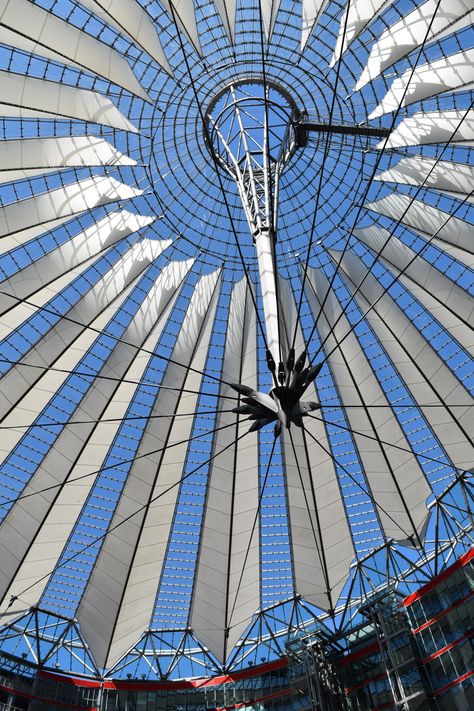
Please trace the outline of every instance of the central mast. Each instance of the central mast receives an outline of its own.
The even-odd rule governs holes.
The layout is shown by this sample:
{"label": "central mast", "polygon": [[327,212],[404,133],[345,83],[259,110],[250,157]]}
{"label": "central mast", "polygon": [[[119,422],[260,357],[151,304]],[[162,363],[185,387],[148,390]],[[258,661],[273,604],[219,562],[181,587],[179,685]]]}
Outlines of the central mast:
{"label": "central mast", "polygon": [[277,271],[275,251],[276,247],[279,182],[282,170],[293,154],[296,147],[294,127],[298,112],[290,97],[275,85],[246,80],[231,84],[224,89],[213,102],[206,117],[214,153],[220,165],[236,182],[256,251],[265,322],[267,344],[274,370],[285,358],[285,349],[280,341]]}

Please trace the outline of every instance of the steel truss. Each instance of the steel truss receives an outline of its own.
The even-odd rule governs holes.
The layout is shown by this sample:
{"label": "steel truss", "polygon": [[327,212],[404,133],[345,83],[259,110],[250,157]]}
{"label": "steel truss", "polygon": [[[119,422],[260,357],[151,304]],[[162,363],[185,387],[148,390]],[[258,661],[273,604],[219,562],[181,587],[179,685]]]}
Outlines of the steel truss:
{"label": "steel truss", "polygon": [[149,629],[114,667],[105,671],[98,668],[75,620],[38,607],[31,608],[14,620],[5,623],[0,633],[0,644],[3,651],[41,667],[82,675],[105,678],[128,677],[162,680],[227,673],[284,655],[287,642],[304,633],[315,631],[325,639],[341,637],[362,619],[360,609],[371,594],[388,589],[395,589],[407,595],[441,572],[474,544],[474,476],[472,472],[463,472],[430,505],[432,513],[425,549],[421,558],[416,551],[401,547],[391,539],[353,564],[347,586],[333,617],[316,609],[297,596],[258,611],[246,634],[239,643],[225,665],[220,665],[189,628]]}

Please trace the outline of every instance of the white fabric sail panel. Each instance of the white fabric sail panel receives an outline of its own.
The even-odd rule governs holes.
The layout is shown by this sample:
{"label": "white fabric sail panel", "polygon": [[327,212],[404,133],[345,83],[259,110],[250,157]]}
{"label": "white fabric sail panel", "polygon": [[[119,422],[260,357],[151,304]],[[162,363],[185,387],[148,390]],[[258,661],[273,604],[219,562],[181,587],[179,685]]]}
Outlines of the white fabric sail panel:
{"label": "white fabric sail panel", "polygon": [[[397,370],[429,424],[454,466],[469,470],[474,460],[474,446],[469,439],[472,435],[472,414],[473,398],[407,316],[363,263],[357,255],[349,251],[341,257],[341,253],[330,250],[330,254],[346,275],[347,283],[350,290],[377,336],[382,346]],[[449,403],[454,403],[457,407],[449,409]]]}
{"label": "white fabric sail panel", "polygon": [[39,225],[19,231],[9,235],[0,237],[0,254],[4,254],[37,238],[61,226],[75,217],[77,217],[85,213],[83,211],[74,216],[68,216],[54,220],[48,221]]}
{"label": "white fabric sail panel", "polygon": [[302,0],[302,26],[301,49],[303,50],[316,23],[327,5],[328,0]]}
{"label": "white fabric sail panel", "polygon": [[[32,530],[31,539],[33,543],[36,533],[36,521],[30,516],[34,511],[36,516],[42,511],[47,511],[58,490],[51,492],[46,492],[42,495],[35,495],[23,501],[17,501],[0,525],[0,548],[2,559],[2,568],[0,572],[0,608],[6,608],[10,595],[15,595],[28,585],[37,581],[37,577],[26,577],[18,572],[29,546],[28,532]],[[21,422],[31,425],[54,395],[67,379],[69,374],[54,371],[50,372],[46,371],[34,388],[30,389],[14,409],[1,422],[19,422],[19,413],[25,414]],[[57,366],[73,370],[97,337],[97,332],[85,331],[57,362]],[[29,495],[44,488],[43,482],[47,481],[50,486],[63,482],[59,471],[54,475],[36,471],[22,493]],[[91,325],[97,329],[103,329],[123,303],[132,288],[132,285],[120,295],[113,305],[108,307]],[[6,437],[2,437],[0,448],[2,463],[25,433],[25,428],[20,431],[6,430]],[[34,604],[38,599],[47,581],[39,581],[32,591],[25,593],[25,600]],[[12,614],[23,609],[24,603],[16,600],[8,612]],[[45,572],[50,574],[56,562],[57,558]]]}
{"label": "white fabric sail panel", "polygon": [[424,42],[425,38],[428,43],[446,32],[450,33],[472,24],[473,16],[471,12],[474,8],[474,0],[429,0],[405,16],[401,20],[385,30],[379,39],[373,46],[363,72],[356,85],[355,90],[359,90],[369,82],[376,78],[386,69],[405,56]]}
{"label": "white fabric sail panel", "polygon": [[222,664],[240,638],[253,615],[260,608],[260,575],[259,526],[258,521],[252,535],[259,499],[258,437],[256,432],[246,434],[238,444],[231,445],[249,428],[249,423],[228,410],[227,396],[235,397],[235,392],[226,382],[238,382],[254,388],[257,381],[257,330],[255,312],[245,277],[233,287],[229,309],[220,390],[220,408],[216,420],[216,428],[234,425],[215,433],[211,455],[218,455],[209,466],[207,495],[191,607],[190,623],[192,630]]}
{"label": "white fabric sail panel", "polygon": [[[5,429],[0,442],[0,461],[2,462],[18,443],[25,432],[34,423],[53,396],[65,381],[72,370],[77,367],[78,363],[94,342],[98,334],[107,324],[121,306],[129,292],[130,286],[108,307],[92,323],[90,328],[85,330],[55,362],[53,370],[47,370],[41,373],[34,387],[30,388],[1,421]],[[23,425],[20,429],[16,425]]]}
{"label": "white fabric sail panel", "polygon": [[396,238],[390,236],[389,232],[374,225],[367,228],[358,229],[353,232],[357,238],[378,254],[383,247],[382,255],[379,259],[388,268],[395,268],[395,276],[403,272],[397,280],[410,291],[420,302],[458,342],[469,353],[474,344],[474,332],[471,325],[462,319],[472,319],[472,299],[457,285]]}
{"label": "white fabric sail panel", "polygon": [[237,0],[213,0],[216,6],[231,43],[234,41],[235,31],[236,1]]}
{"label": "white fabric sail panel", "polygon": [[364,206],[367,208],[397,221],[401,220],[403,224],[418,233],[422,233],[428,237],[435,236],[439,239],[469,252],[474,252],[473,227],[467,222],[419,200],[413,200],[411,196],[398,193],[393,193],[377,201]]}
{"label": "white fabric sail panel", "polygon": [[[107,535],[78,609],[77,617],[96,661],[101,668],[113,665],[135,642],[150,623],[179,490],[178,482],[182,476],[187,454],[187,445],[171,446],[189,438],[194,420],[193,415],[148,420],[136,454],[151,453],[132,465]],[[196,286],[171,356],[174,362],[168,364],[151,415],[163,412],[183,415],[194,411],[198,396],[193,393],[183,393],[183,389],[199,390],[202,379],[202,374],[189,368],[201,370],[205,365],[218,296],[219,273],[215,272],[200,279]]]}
{"label": "white fabric sail panel", "polygon": [[[91,322],[166,248],[167,244],[145,240],[135,244],[120,258],[115,261],[100,280],[96,281],[78,302],[63,314],[68,319],[62,319],[46,332],[38,342],[28,350],[21,359],[22,364],[32,364],[42,366],[50,366]],[[41,374],[41,369],[25,367],[19,364],[11,368],[2,378],[2,400],[0,404],[0,416],[4,416],[34,383]],[[51,296],[56,293],[55,282],[47,288]],[[26,313],[28,318],[34,312],[30,306]]]}
{"label": "white fabric sail panel", "polygon": [[[35,314],[40,313],[43,308],[48,308],[47,305],[57,294],[68,288],[75,279],[85,273],[88,269],[94,265],[97,260],[97,256],[94,256],[84,262],[78,267],[63,275],[50,284],[39,290],[35,293],[34,298],[17,301],[16,306],[13,306],[4,312],[0,320],[0,342],[11,336],[14,331],[22,326],[22,324]],[[15,300],[10,296],[11,305]]]}
{"label": "white fabric sail panel", "polygon": [[[474,110],[452,110],[448,111],[423,113],[419,112],[401,121],[388,137],[387,148],[392,148],[416,145],[425,145],[443,143],[450,141],[452,146],[457,144],[469,146],[474,144]],[[385,144],[385,139],[375,146],[381,150]]]}
{"label": "white fabric sail panel", "polygon": [[414,73],[410,68],[394,80],[388,92],[379,104],[369,116],[369,120],[397,110],[400,105],[404,107],[442,93],[454,90],[466,90],[472,87],[474,80],[474,49],[470,49],[443,58],[439,60],[416,67]]}
{"label": "white fabric sail panel", "polygon": [[474,166],[448,161],[444,161],[422,156],[416,156],[402,159],[394,166],[375,177],[376,181],[392,182],[430,188],[450,193],[458,193],[465,195],[472,191],[474,184]]}
{"label": "white fabric sail panel", "polygon": [[[0,442],[0,461],[3,461],[8,454],[16,445],[24,433],[26,428],[31,427],[68,376],[69,372],[75,369],[83,356],[91,347],[98,335],[116,313],[133,287],[133,281],[114,301],[112,305],[108,306],[71,344],[69,348],[54,362],[54,370],[44,372],[37,381],[34,388],[30,388],[7,416],[1,420],[5,429]],[[190,260],[183,262],[173,262],[164,269],[154,289],[150,293],[145,304],[155,301],[161,290],[176,290],[194,263]],[[139,318],[135,318],[130,325],[127,334],[134,343],[138,343],[136,335],[132,333],[134,328],[152,332],[152,326],[147,323],[156,314],[156,308],[150,308],[146,305],[140,309]],[[14,425],[22,425],[20,430]]]}
{"label": "white fabric sail panel", "polygon": [[59,117],[95,123],[126,131],[137,133],[138,131],[114,105],[109,99],[96,92],[65,85],[60,83],[13,73],[6,71],[0,71],[0,116],[21,118],[42,118]]}
{"label": "white fabric sail panel", "polygon": [[10,182],[31,177],[67,167],[136,165],[136,161],[123,154],[105,140],[94,136],[61,137],[41,138],[0,141],[0,183]]}
{"label": "white fabric sail panel", "polygon": [[[329,296],[318,322],[318,330],[326,352],[330,353],[329,364],[363,467],[385,534],[405,545],[420,546],[423,541],[428,515],[426,501],[431,491],[418,462],[402,429],[393,412],[371,365],[340,305],[334,291],[330,290]],[[320,313],[323,300],[329,288],[329,281],[322,271],[309,269],[306,293],[311,311],[315,318]],[[382,441],[401,447],[404,451],[385,445]]]}
{"label": "white fabric sail panel", "polygon": [[[137,387],[134,383],[142,377],[175,302],[181,284],[194,261],[174,262],[165,268],[145,297],[123,336],[123,341],[118,341],[101,371],[101,376],[118,378],[118,382],[96,379],[71,418],[71,423],[92,419],[92,423],[66,428],[36,471],[25,490],[25,495],[52,486],[56,488],[15,504],[0,527],[0,549],[4,563],[0,577],[0,597],[7,606],[10,597],[35,583],[15,605],[19,609],[27,602],[33,605],[37,602],[79,516],[97,476],[97,472],[105,458]],[[122,378],[133,382],[120,382]]]}
{"label": "white fabric sail panel", "polygon": [[10,234],[63,217],[69,217],[75,214],[117,201],[134,197],[141,195],[143,191],[128,186],[109,176],[98,176],[84,179],[78,182],[15,202],[7,204],[0,208],[0,237]]}
{"label": "white fabric sail panel", "polygon": [[53,281],[68,273],[82,264],[127,236],[136,232],[153,222],[155,218],[133,214],[125,210],[118,212],[112,212],[52,251],[28,265],[9,278],[0,282],[0,314],[17,305],[19,299],[27,298]]}
{"label": "white fabric sail panel", "polygon": [[79,67],[104,78],[147,101],[151,101],[135,76],[126,60],[113,48],[89,35],[73,25],[27,0],[0,0],[0,41],[21,50],[63,63]]}
{"label": "white fabric sail panel", "polygon": [[469,253],[461,248],[455,247],[435,238],[430,240],[430,244],[442,251],[470,269],[474,269],[474,253]]}
{"label": "white fabric sail panel", "polygon": [[[348,0],[347,4],[348,8],[341,18],[338,37],[337,37],[335,49],[330,64],[331,68],[344,53],[347,49],[352,41],[354,41],[369,23],[393,1],[391,0]],[[346,21],[347,11],[349,13],[346,26]]]}
{"label": "white fabric sail panel", "polygon": [[273,31],[281,0],[260,0],[261,13],[267,41],[271,38]]}
{"label": "white fabric sail panel", "polygon": [[[352,540],[329,441],[324,423],[319,420],[307,417],[304,424],[306,432],[296,427],[282,431],[283,450],[293,568],[296,590],[305,599],[324,610],[334,608],[349,573],[349,567],[355,556]],[[287,280],[280,278],[279,283],[282,308],[282,325],[287,349],[292,345],[297,319],[297,309],[293,293]],[[295,352],[297,357],[304,351],[305,345],[301,328],[298,323],[295,342]],[[304,399],[320,402],[316,386],[312,384],[306,391]]]}
{"label": "white fabric sail panel", "polygon": [[131,39],[151,56],[162,68],[171,73],[169,65],[160,42],[156,28],[151,18],[145,11],[137,0],[80,0],[81,4],[90,11]]}
{"label": "white fabric sail panel", "polygon": [[163,5],[170,15],[178,23],[185,32],[196,50],[201,54],[201,48],[199,34],[197,27],[193,0],[172,0],[172,9],[168,0],[162,0]]}

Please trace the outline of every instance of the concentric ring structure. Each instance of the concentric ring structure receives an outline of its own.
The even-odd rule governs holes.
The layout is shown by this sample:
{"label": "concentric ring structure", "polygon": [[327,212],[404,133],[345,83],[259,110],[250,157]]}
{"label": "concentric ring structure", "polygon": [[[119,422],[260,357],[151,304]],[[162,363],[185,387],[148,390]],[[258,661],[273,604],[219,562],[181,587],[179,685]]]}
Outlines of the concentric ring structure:
{"label": "concentric ring structure", "polygon": [[[215,672],[283,654],[285,641],[306,625],[345,629],[370,591],[388,584],[407,592],[441,570],[472,542],[474,184],[474,44],[472,0],[238,0],[0,0],[0,251],[1,361],[0,637],[2,649],[66,671],[168,678]],[[219,155],[209,116],[225,124],[231,87],[247,118],[244,128],[226,123],[233,145],[259,128],[260,134],[237,165],[246,190],[267,177],[259,232],[252,234],[238,182]],[[292,138],[283,162],[269,147],[275,137],[284,143],[288,136],[267,114],[282,109]],[[259,257],[261,230],[267,229],[265,265]]]}

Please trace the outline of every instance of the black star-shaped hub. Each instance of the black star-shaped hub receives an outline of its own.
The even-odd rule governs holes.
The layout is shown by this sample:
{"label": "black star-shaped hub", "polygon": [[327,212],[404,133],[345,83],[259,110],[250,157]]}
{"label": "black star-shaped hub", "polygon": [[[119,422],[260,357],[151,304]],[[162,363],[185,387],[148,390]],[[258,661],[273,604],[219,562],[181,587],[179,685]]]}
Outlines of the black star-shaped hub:
{"label": "black star-shaped hub", "polygon": [[254,421],[249,431],[255,431],[275,421],[275,436],[280,435],[282,425],[289,429],[292,423],[298,427],[302,427],[304,415],[321,408],[321,404],[313,401],[301,401],[301,398],[309,386],[315,379],[321,370],[323,363],[312,366],[304,367],[306,359],[306,351],[294,362],[294,353],[289,356],[285,369],[279,368],[278,377],[280,384],[274,387],[268,394],[255,390],[248,386],[241,384],[232,384],[232,388],[241,395],[243,404],[232,409],[233,413],[249,415],[249,419]]}

